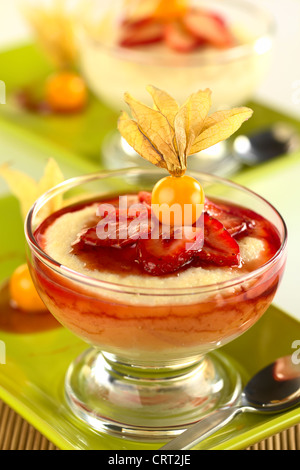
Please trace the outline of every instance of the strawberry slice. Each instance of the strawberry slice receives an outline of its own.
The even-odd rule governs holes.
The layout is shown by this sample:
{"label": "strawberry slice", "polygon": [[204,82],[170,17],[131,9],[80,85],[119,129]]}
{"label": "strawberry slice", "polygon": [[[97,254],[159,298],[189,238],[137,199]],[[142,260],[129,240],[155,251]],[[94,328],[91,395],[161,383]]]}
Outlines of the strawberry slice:
{"label": "strawberry slice", "polygon": [[242,217],[226,206],[222,204],[218,204],[213,202],[207,198],[205,198],[204,211],[210,216],[215,218],[221,222],[230,234],[231,236],[235,236],[239,234],[243,233],[248,229],[248,225],[251,220],[247,217]]}
{"label": "strawberry slice", "polygon": [[224,27],[227,27],[226,21],[225,21],[224,17],[220,16],[218,13],[211,11],[210,12],[206,12],[206,14],[207,14],[213,18],[218,22],[219,22],[220,25]]}
{"label": "strawberry slice", "polygon": [[162,41],[164,37],[164,32],[162,24],[156,21],[151,17],[146,18],[134,21],[125,20],[122,26],[122,31],[121,38],[118,44],[123,47],[133,47],[157,43]]}
{"label": "strawberry slice", "polygon": [[125,211],[120,211],[118,210],[108,213],[106,217],[100,218],[97,224],[82,231],[79,235],[76,244],[81,246],[100,247],[111,247],[122,248],[134,244],[141,237],[147,237],[151,230],[151,222],[149,219],[149,213],[146,207],[146,211],[137,212],[136,215],[130,215]]}
{"label": "strawberry slice", "polygon": [[145,191],[140,191],[138,194],[138,200],[140,203],[144,203],[148,206],[151,206],[152,194],[151,192]]}
{"label": "strawberry slice", "polygon": [[197,38],[218,48],[232,47],[234,44],[234,40],[233,36],[223,20],[221,20],[219,16],[215,14],[197,9],[190,9],[184,17],[183,20],[185,26],[189,32]]}
{"label": "strawberry slice", "polygon": [[137,244],[138,261],[143,268],[148,274],[155,275],[166,275],[177,271],[186,265],[192,260],[195,253],[201,249],[203,242],[203,229],[192,227],[182,227],[174,230],[171,235],[165,238],[164,233],[160,233],[159,238],[140,239]]}
{"label": "strawberry slice", "polygon": [[178,52],[187,53],[197,49],[202,42],[202,38],[197,37],[188,30],[181,21],[175,21],[166,24],[164,30],[164,36],[166,44],[172,49]]}
{"label": "strawberry slice", "polygon": [[239,264],[240,260],[240,250],[237,242],[225,228],[221,222],[205,213],[204,216],[204,244],[202,250],[197,252],[194,257],[195,265],[201,265],[203,262],[220,266],[235,266]]}

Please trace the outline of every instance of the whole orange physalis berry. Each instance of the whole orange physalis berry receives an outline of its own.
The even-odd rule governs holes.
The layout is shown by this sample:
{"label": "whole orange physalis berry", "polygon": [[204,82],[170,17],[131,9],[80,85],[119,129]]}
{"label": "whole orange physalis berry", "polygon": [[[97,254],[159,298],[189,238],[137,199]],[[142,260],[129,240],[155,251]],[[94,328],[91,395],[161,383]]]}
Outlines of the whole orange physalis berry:
{"label": "whole orange physalis berry", "polygon": [[25,264],[18,267],[11,276],[9,285],[10,297],[14,306],[20,310],[27,312],[34,313],[47,310],[45,306],[38,294],[35,287],[30,274],[27,264]]}
{"label": "whole orange physalis berry", "polygon": [[79,111],[83,109],[87,102],[87,96],[88,96],[86,84],[82,77],[81,77],[75,73],[65,71],[67,72],[59,72],[49,77],[46,83],[46,89],[45,93],[46,97],[46,101],[52,111],[60,113],[70,113]]}
{"label": "whole orange physalis berry", "polygon": [[188,8],[188,4],[187,0],[160,0],[157,5],[155,10],[154,15],[157,19],[168,21],[177,19],[182,17],[186,12]]}
{"label": "whole orange physalis berry", "polygon": [[161,223],[177,226],[187,225],[191,226],[198,220],[201,215],[205,198],[203,188],[197,180],[187,175],[184,175],[179,177],[169,176],[164,178],[157,182],[153,189],[151,202],[152,210]]}

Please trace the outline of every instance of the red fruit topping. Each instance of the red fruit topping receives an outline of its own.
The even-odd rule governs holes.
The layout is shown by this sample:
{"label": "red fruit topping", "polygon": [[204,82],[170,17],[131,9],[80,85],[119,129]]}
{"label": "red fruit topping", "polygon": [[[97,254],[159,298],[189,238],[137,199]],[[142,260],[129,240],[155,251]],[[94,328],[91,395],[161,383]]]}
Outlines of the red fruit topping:
{"label": "red fruit topping", "polygon": [[204,262],[220,266],[235,266],[239,264],[240,260],[240,250],[237,242],[225,228],[221,222],[205,213],[204,216],[204,244],[203,249],[195,254],[194,258],[196,266]]}
{"label": "red fruit topping", "polygon": [[121,212],[117,210],[109,213],[106,217],[100,218],[98,224],[84,230],[79,236],[75,244],[80,246],[103,247],[112,247],[121,248],[136,243],[137,239],[141,237],[147,237],[151,229],[151,224],[149,220],[149,214],[148,209],[146,212],[142,211],[138,212],[134,215],[129,215],[125,212]]}
{"label": "red fruit topping", "polygon": [[219,13],[214,12],[210,11],[212,12],[206,12],[206,14],[213,18],[218,22],[219,22],[220,25],[226,28],[227,26],[225,19],[218,14]]}
{"label": "red fruit topping", "polygon": [[164,32],[162,24],[161,24],[150,17],[144,19],[130,22],[131,21],[125,21],[122,28],[122,36],[119,42],[120,46],[127,47],[132,47],[146,45],[150,44],[157,43],[163,40],[164,36]]}
{"label": "red fruit topping", "polygon": [[160,15],[143,17],[137,20],[128,19],[124,19],[121,25],[122,34],[119,44],[124,47],[132,47],[144,45],[149,45],[163,41],[172,49],[178,52],[187,53],[192,51],[204,45],[209,44],[218,48],[224,48],[234,46],[235,40],[223,17],[216,13],[194,8],[180,10],[180,14],[164,16],[162,19]]}
{"label": "red fruit topping", "polygon": [[[112,205],[100,205],[101,212],[97,211],[97,218],[80,234],[73,246],[74,250],[82,251],[86,248],[107,247],[125,250],[130,249],[130,260],[138,265],[147,273],[153,275],[167,275],[175,272],[189,265],[199,266],[208,264],[219,266],[238,266],[240,262],[240,252],[238,243],[233,237],[241,233],[253,233],[257,236],[268,237],[268,227],[263,225],[264,220],[248,209],[242,209],[236,206],[227,206],[221,202],[213,202],[206,197],[203,216],[204,232],[202,227],[177,227],[170,228],[159,224],[153,227],[153,218],[151,218],[151,192],[141,191],[138,195],[138,203],[126,210],[120,210]],[[153,231],[154,227],[158,232]]]}
{"label": "red fruit topping", "polygon": [[189,32],[181,21],[174,22],[165,24],[164,33],[165,41],[168,46],[172,49],[178,52],[187,53],[192,51],[198,48],[198,47],[202,41],[197,37]]}
{"label": "red fruit topping", "polygon": [[160,237],[156,239],[152,238],[145,240],[140,239],[137,244],[138,260],[140,264],[147,273],[153,275],[166,275],[177,271],[191,261],[196,253],[201,247],[203,243],[203,232],[200,228],[190,227],[176,228],[171,237],[164,238],[164,234],[160,234]]}
{"label": "red fruit topping", "polygon": [[214,46],[220,48],[230,47],[234,45],[234,39],[229,29],[223,20],[216,14],[196,9],[190,9],[184,17],[183,20],[185,26],[189,32],[197,38]]}
{"label": "red fruit topping", "polygon": [[142,191],[138,193],[138,199],[140,203],[144,203],[149,206],[151,206],[152,194],[151,192],[143,191]]}
{"label": "red fruit topping", "polygon": [[243,217],[232,212],[229,208],[221,204],[214,203],[207,198],[205,200],[204,209],[206,213],[210,216],[215,218],[224,225],[224,226],[230,234],[231,236],[235,236],[247,230],[250,220],[247,216]]}

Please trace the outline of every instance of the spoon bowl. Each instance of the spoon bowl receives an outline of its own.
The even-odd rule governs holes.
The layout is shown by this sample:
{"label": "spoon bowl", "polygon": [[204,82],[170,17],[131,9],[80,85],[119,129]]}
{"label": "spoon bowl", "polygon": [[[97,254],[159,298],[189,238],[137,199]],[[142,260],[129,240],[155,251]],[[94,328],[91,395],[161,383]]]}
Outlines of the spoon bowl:
{"label": "spoon bowl", "polygon": [[276,360],[276,361],[258,372],[246,385],[242,394],[241,401],[242,405],[254,408],[254,411],[267,412],[278,412],[294,406],[300,402],[300,365],[294,363],[291,356],[286,356]]}
{"label": "spoon bowl", "polygon": [[239,414],[245,412],[268,413],[279,413],[300,404],[300,363],[296,363],[292,356],[285,356],[276,360],[271,364],[259,371],[251,378],[242,391],[240,399],[237,405],[220,408],[190,427],[185,431],[162,447],[161,450],[185,450],[190,449],[214,433],[234,419]]}

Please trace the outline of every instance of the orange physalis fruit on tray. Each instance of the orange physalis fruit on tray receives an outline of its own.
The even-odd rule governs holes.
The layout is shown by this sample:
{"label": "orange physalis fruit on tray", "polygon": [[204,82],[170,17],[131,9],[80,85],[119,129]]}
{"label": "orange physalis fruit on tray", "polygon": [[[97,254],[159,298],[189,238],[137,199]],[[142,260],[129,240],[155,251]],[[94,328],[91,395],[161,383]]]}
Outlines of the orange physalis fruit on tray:
{"label": "orange physalis fruit on tray", "polygon": [[88,94],[87,93],[87,88],[84,79],[75,73],[65,71],[63,72],[59,72],[53,75],[47,80],[45,93],[46,97],[46,102],[52,111],[60,113],[71,113],[81,111],[86,106]]}
{"label": "orange physalis fruit on tray", "polygon": [[10,295],[11,300],[14,306],[20,310],[26,312],[34,313],[44,311],[47,309],[38,294],[35,287],[30,274],[28,266],[25,264],[20,266],[15,270],[10,279],[9,285]]}

